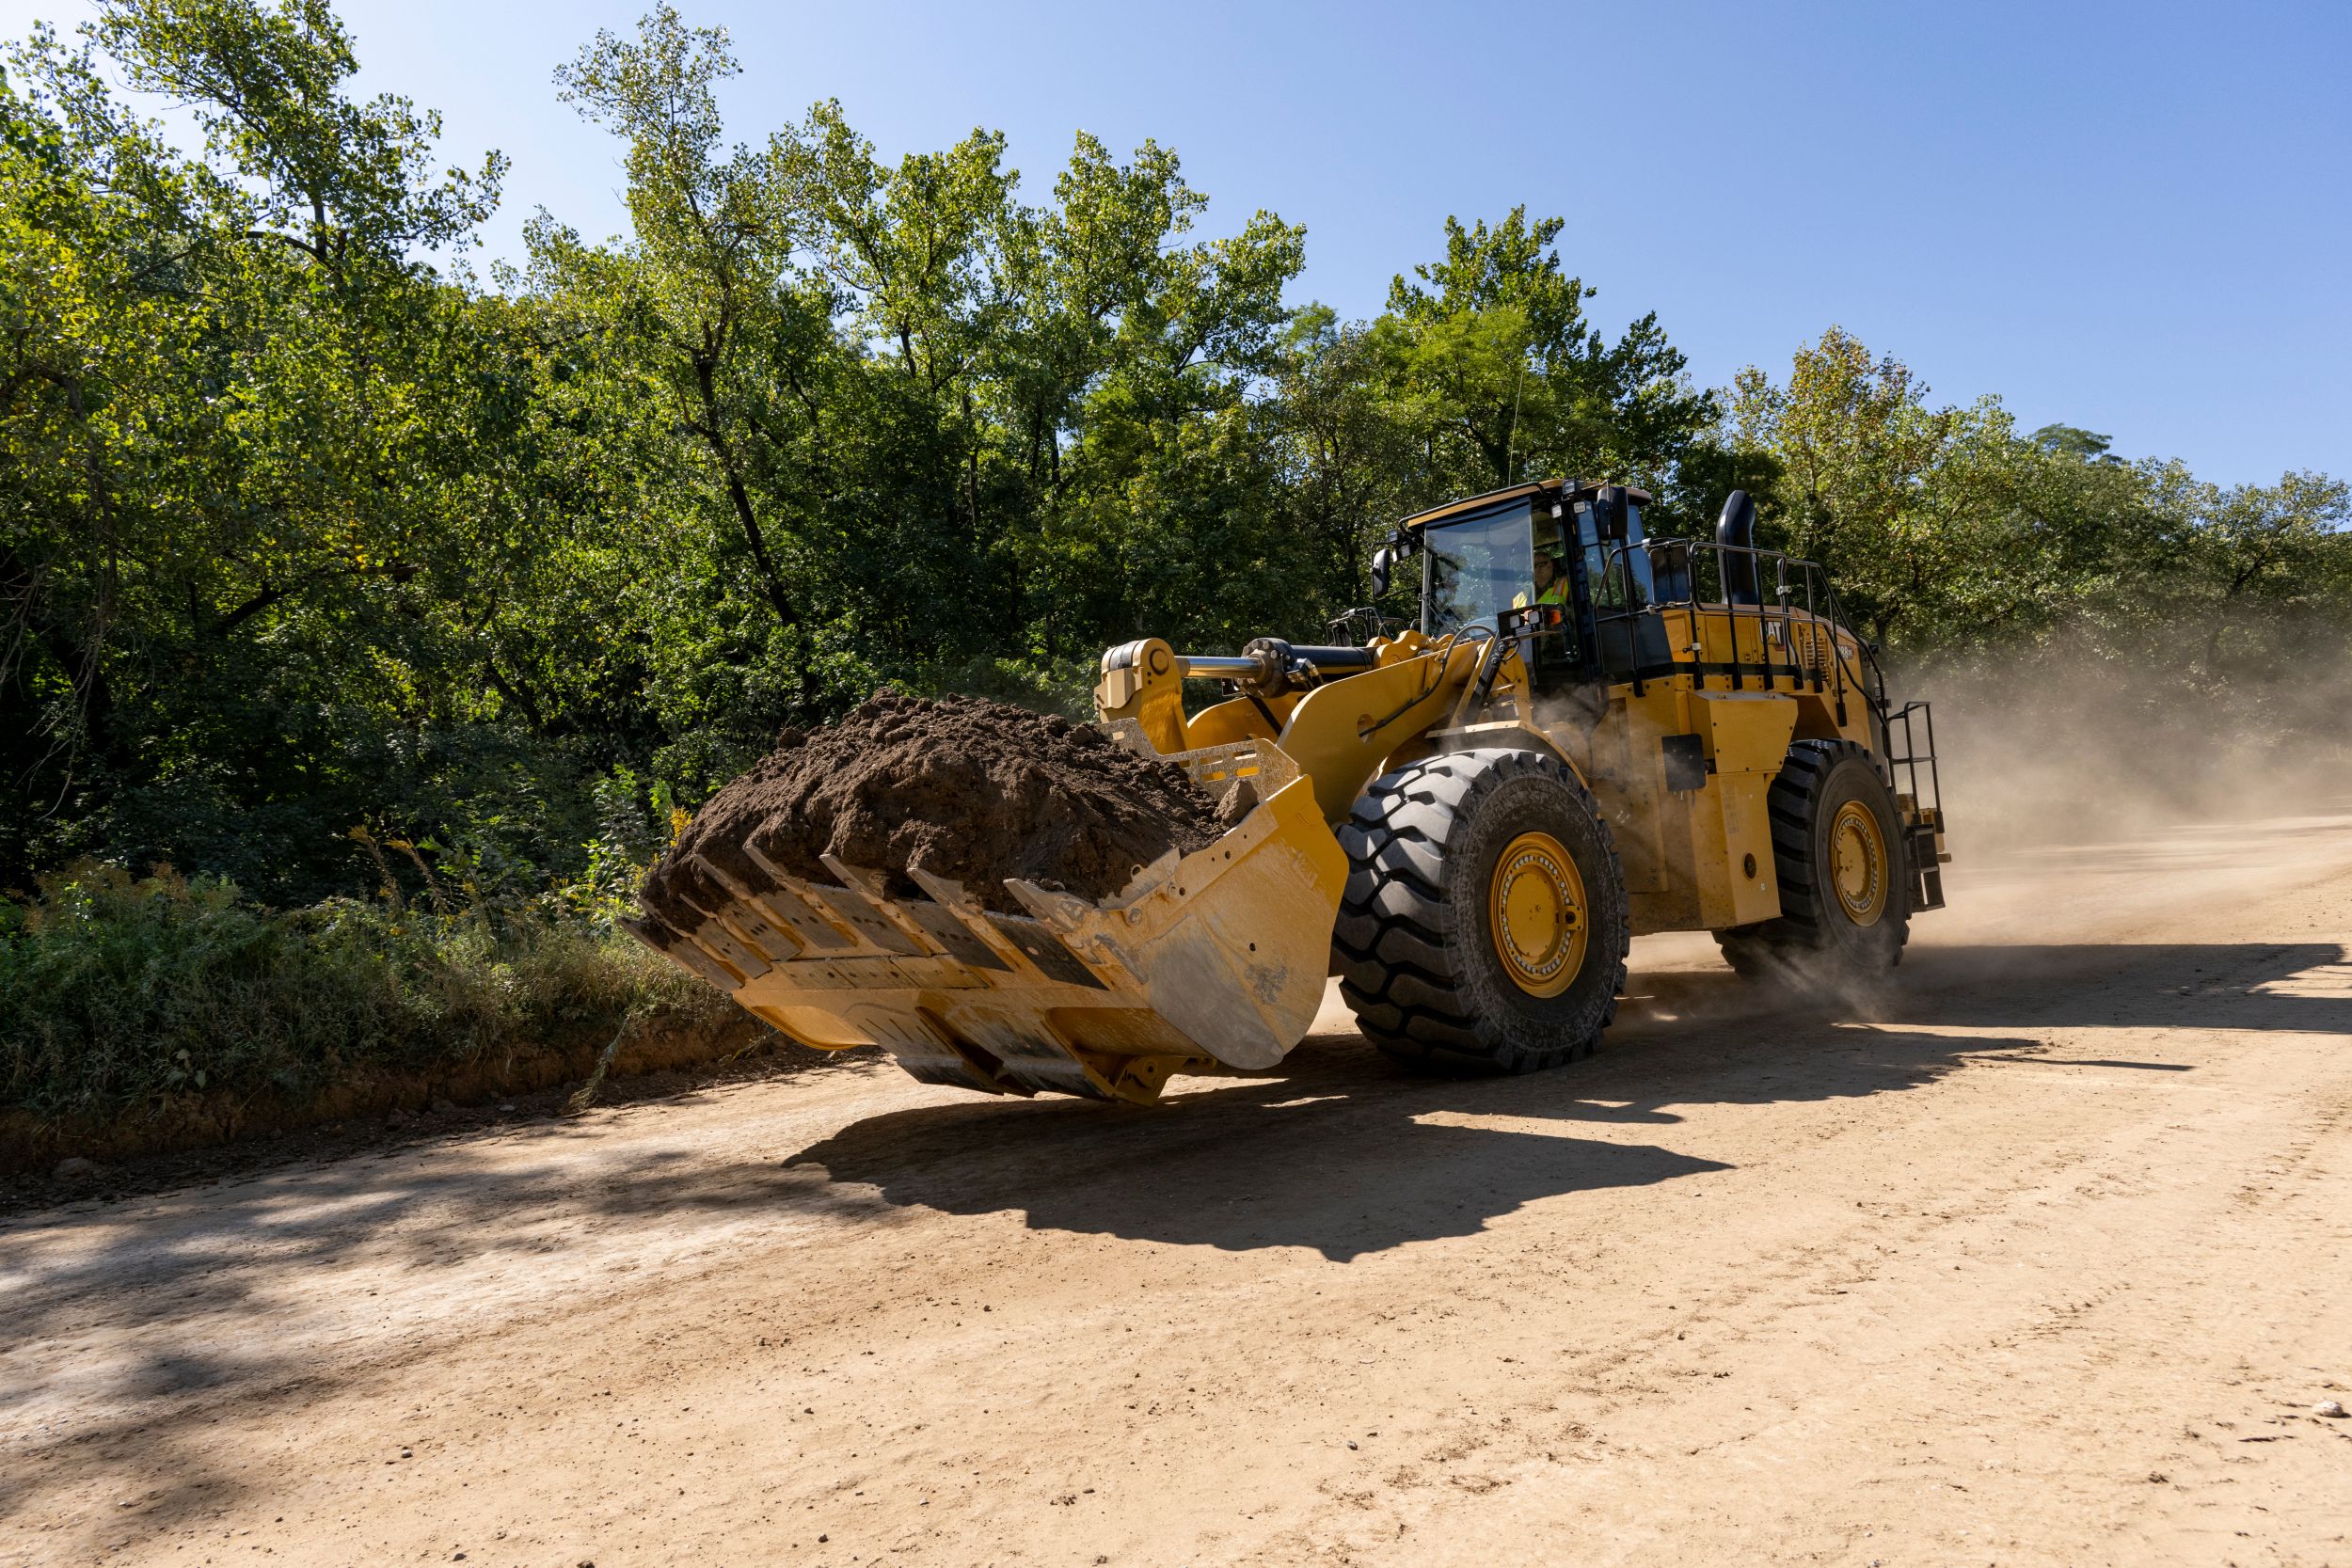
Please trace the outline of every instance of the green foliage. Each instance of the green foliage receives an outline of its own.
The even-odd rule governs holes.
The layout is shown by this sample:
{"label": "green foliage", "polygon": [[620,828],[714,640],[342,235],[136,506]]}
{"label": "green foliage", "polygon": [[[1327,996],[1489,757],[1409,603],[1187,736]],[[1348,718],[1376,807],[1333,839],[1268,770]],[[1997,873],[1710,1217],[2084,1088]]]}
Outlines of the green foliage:
{"label": "green foliage", "polygon": [[119,868],[88,863],[45,879],[37,898],[0,905],[0,1106],[49,1118],[133,1115],[193,1094],[275,1095],[296,1103],[331,1082],[358,1073],[478,1063],[518,1049],[604,1042],[631,1013],[657,1009],[704,1017],[731,1006],[628,939],[538,915],[491,922],[473,910],[446,913],[347,898],[276,914],[240,899],[232,884],[217,879],[184,879],[166,870],[136,881]]}
{"label": "green foliage", "polygon": [[1714,396],[1691,388],[1682,357],[1649,315],[1635,322],[1613,346],[1585,320],[1582,306],[1597,292],[1565,272],[1554,245],[1565,225],[1559,217],[1530,222],[1518,207],[1499,225],[1447,223],[1445,259],[1415,267],[1418,284],[1398,277],[1391,288],[1389,314],[1375,326],[1394,400],[1408,430],[1419,434],[1438,483],[1430,499],[1499,486],[1533,476],[1563,474],[1662,488],[1690,445],[1717,416]]}
{"label": "green foliage", "polygon": [[1906,656],[2009,654],[2062,644],[2080,668],[2123,681],[2151,706],[2178,705],[2185,695],[2234,705],[2249,723],[2255,705],[2282,728],[2325,735],[2332,683],[2295,680],[2294,670],[2336,667],[2352,652],[2352,488],[2317,473],[2288,473],[2276,485],[2220,487],[2196,481],[2179,463],[2127,463],[2110,454],[2106,436],[2056,424],[2021,437],[1997,400],[1934,409],[1909,369],[1836,327],[1798,351],[1785,384],[1752,367],[1739,375],[1721,467],[1753,472],[1772,540],[1829,565],[1847,609],[1878,641]]}
{"label": "green foliage", "polygon": [[461,617],[493,555],[472,534],[473,454],[502,436],[513,411],[483,364],[496,354],[466,295],[408,257],[410,245],[452,243],[487,209],[499,170],[427,183],[421,166],[433,125],[392,99],[358,106],[339,95],[353,62],[324,7],[206,3],[109,6],[92,34],[139,83],[189,101],[208,134],[208,159],[184,159],[108,94],[90,47],[70,52],[43,31],[15,51],[0,160],[0,244],[9,282],[0,369],[0,576],[11,636],[0,643],[0,755],[22,797],[0,825],[0,865],[18,885],[31,864],[95,845],[140,857],[199,848],[194,863],[225,871],[216,841],[242,839],[267,849],[246,871],[269,892],[321,885],[342,869],[341,831],[376,802],[380,759],[479,716],[479,698],[438,678],[463,657]]}

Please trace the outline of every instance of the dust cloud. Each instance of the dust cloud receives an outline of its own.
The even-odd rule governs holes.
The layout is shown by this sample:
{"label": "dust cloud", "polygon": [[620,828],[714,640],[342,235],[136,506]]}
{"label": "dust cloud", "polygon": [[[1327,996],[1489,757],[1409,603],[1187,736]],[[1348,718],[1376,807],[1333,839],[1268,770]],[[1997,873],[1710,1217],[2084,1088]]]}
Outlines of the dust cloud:
{"label": "dust cloud", "polygon": [[2217,691],[2172,672],[2048,651],[2008,664],[1950,662],[1889,676],[1892,692],[1931,700],[1950,848],[1957,857],[2112,841],[2177,827],[2352,812],[2352,672],[2327,660],[2291,679],[2237,682]]}

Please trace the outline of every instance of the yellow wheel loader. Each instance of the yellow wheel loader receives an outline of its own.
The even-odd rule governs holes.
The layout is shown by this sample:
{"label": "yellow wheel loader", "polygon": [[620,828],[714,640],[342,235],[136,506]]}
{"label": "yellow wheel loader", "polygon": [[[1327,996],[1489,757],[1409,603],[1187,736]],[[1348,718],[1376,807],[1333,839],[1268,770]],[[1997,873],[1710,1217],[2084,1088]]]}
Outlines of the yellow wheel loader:
{"label": "yellow wheel loader", "polygon": [[1264,1070],[1304,1037],[1332,974],[1368,1037],[1392,1057],[1438,1069],[1528,1071],[1585,1056],[1613,1020],[1633,934],[1707,929],[1740,974],[1881,974],[1898,963],[1913,913],[1943,905],[1944,825],[1927,705],[1890,705],[1872,649],[1849,628],[1819,567],[1754,545],[1754,507],[1735,490],[1712,539],[1646,539],[1640,489],[1557,480],[1518,485],[1407,517],[1372,562],[1376,596],[1407,561],[1422,565],[1419,624],[1393,625],[1370,609],[1342,616],[1331,646],[1258,639],[1234,656],[1188,655],[1151,638],[1105,653],[1094,704],[1114,740],[1181,766],[1208,790],[1248,789],[1255,806],[1205,849],[1167,856],[1100,903],[1017,879],[1005,884],[1025,915],[986,909],[962,886],[908,868],[925,898],[890,897],[879,869],[826,862],[834,882],[799,881],[773,865],[759,888],[699,861],[721,898],[692,931],[646,921],[632,929],[792,1037],[820,1049],[879,1044],[918,1079],[1002,1094],[1055,1091],[1149,1103],[1173,1074]]}

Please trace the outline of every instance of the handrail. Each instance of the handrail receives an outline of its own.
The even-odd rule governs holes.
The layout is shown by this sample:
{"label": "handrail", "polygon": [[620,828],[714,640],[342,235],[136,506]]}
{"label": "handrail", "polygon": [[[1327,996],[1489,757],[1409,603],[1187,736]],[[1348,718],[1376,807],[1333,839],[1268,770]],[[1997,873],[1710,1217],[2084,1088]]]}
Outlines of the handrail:
{"label": "handrail", "polygon": [[[1889,714],[1890,754],[1888,760],[1890,776],[1897,766],[1904,768],[1910,795],[1915,806],[1926,806],[1933,814],[1932,820],[1940,829],[1943,819],[1931,705],[1924,700],[1915,700]],[[1903,755],[1891,755],[1893,725],[1896,721],[1902,725]],[[1926,749],[1920,750],[1913,726],[1915,714],[1926,729]],[[1919,786],[1919,765],[1923,762],[1927,765],[1928,789],[1924,798]]]}
{"label": "handrail", "polygon": [[[1665,585],[1679,592],[1595,613],[1595,626],[1629,625],[1649,610],[1687,607],[1694,615],[1721,613],[1736,624],[1744,612],[1754,612],[1768,681],[1777,685],[1771,634],[1776,629],[1794,678],[1822,691],[1822,663],[1818,653],[1809,670],[1798,658],[1791,629],[1800,587],[1817,651],[1826,641],[1839,702],[1849,686],[1860,692],[1871,722],[1877,764],[1890,790],[1896,787],[1899,768],[1915,810],[1925,807],[1939,827],[1943,816],[1931,712],[1923,700],[1892,708],[1887,698],[1884,673],[1870,643],[1851,625],[1827,571],[1815,562],[1760,546],[1731,546],[1715,540],[1670,538],[1638,544],[1629,541],[1608,546],[1603,576],[1636,547],[1649,552],[1655,589],[1661,562],[1669,563]],[[1725,561],[1736,554],[1755,563],[1758,594],[1755,604],[1732,603],[1726,590]],[[1717,598],[1702,598],[1702,565],[1710,562]],[[1774,605],[1766,605],[1761,593],[1765,563],[1772,563]],[[1729,677],[1737,689],[1742,677],[1736,658]],[[1855,650],[1850,657],[1837,633],[1851,637]],[[1629,567],[1616,579],[1629,586],[1637,579]],[[1926,790],[1921,791],[1921,766],[1926,770]],[[1920,746],[1918,728],[1925,728],[1925,747]]]}
{"label": "handrail", "polygon": [[[1636,548],[1648,552],[1654,564],[1662,550],[1681,550],[1690,563],[1683,575],[1687,589],[1682,595],[1596,612],[1596,624],[1629,621],[1645,610],[1687,606],[1695,610],[1723,611],[1736,619],[1742,610],[1754,610],[1767,666],[1771,665],[1770,638],[1762,630],[1775,620],[1760,595],[1754,607],[1731,602],[1726,594],[1710,600],[1698,597],[1701,561],[1712,561],[1718,594],[1723,594],[1724,557],[1736,554],[1748,558],[1757,567],[1755,579],[1760,586],[1766,579],[1762,568],[1772,563],[1782,644],[1794,666],[1797,655],[1788,630],[1793,621],[1794,578],[1803,583],[1808,621],[1826,621],[1852,637],[1860,663],[1851,662],[1836,635],[1827,638],[1841,694],[1848,684],[1861,692],[1883,735],[1888,717],[1883,673],[1868,642],[1850,623],[1828,573],[1817,562],[1760,546],[1733,546],[1708,539],[1669,538],[1641,543],[1622,542],[1607,546],[1603,575]],[[1630,584],[1634,578],[1629,569],[1619,579]]]}

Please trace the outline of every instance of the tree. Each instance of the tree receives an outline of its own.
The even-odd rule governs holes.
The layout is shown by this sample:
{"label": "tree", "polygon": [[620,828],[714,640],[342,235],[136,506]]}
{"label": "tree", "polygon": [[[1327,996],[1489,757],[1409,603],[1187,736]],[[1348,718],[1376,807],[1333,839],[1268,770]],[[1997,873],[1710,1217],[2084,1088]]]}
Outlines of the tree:
{"label": "tree", "polygon": [[2054,422],[2038,429],[2025,439],[2036,449],[2074,458],[2083,462],[2106,460],[2111,447],[2111,437],[2077,427]]}
{"label": "tree", "polygon": [[[476,278],[466,262],[505,166],[442,167],[435,116],[396,96],[354,97],[355,45],[324,0],[109,0],[74,45],[37,28],[0,78],[0,890],[81,853],[230,874],[263,897],[292,901],[378,880],[349,834],[407,840],[469,882],[540,891],[654,800],[695,802],[793,726],[825,721],[883,682],[1081,709],[1101,648],[1146,633],[1216,652],[1264,632],[1309,638],[1370,594],[1367,557],[1401,515],[1523,477],[1572,475],[1652,487],[1651,531],[1705,526],[1733,485],[1759,495],[1772,538],[1828,561],[1866,631],[1904,653],[2087,653],[2166,702],[2186,689],[2312,730],[2334,721],[2296,671],[2352,652],[2352,551],[2344,485],[2316,474],[2225,490],[2173,464],[2123,461],[2096,432],[2056,423],[2021,438],[1996,403],[1935,408],[1907,370],[1834,328],[1776,380],[1752,369],[1729,394],[1698,390],[1653,316],[1610,339],[1562,259],[1559,219],[1447,224],[1439,256],[1396,277],[1387,311],[1362,323],[1292,302],[1306,237],[1267,211],[1216,231],[1174,150],[1148,140],[1122,155],[1087,134],[1033,197],[985,127],[943,149],[884,155],[829,100],[754,140],[730,137],[715,92],[736,68],[724,35],[660,8],[628,34],[599,33],[557,77],[560,91],[627,150],[628,232],[594,244],[546,212],[529,225],[526,264]],[[191,156],[136,112],[152,96],[185,106],[201,138]]]}
{"label": "tree", "polygon": [[[1431,484],[1421,465],[1422,444],[1393,402],[1383,395],[1379,348],[1365,325],[1343,325],[1327,306],[1301,310],[1285,333],[1274,400],[1283,448],[1288,525],[1312,545],[1318,599],[1329,609],[1357,607],[1372,600],[1369,563],[1373,550],[1387,538],[1395,521],[1423,502]],[[1401,610],[1409,583],[1398,585],[1392,608]]]}
{"label": "tree", "polygon": [[1445,258],[1393,279],[1387,315],[1375,325],[1403,417],[1420,433],[1436,491],[1476,490],[1542,474],[1566,474],[1665,488],[1683,454],[1718,416],[1714,397],[1691,388],[1684,361],[1651,314],[1635,321],[1613,346],[1586,319],[1582,306],[1597,291],[1565,273],[1554,243],[1565,226],[1559,217],[1529,222],[1521,206],[1494,227],[1447,219]]}
{"label": "tree", "polygon": [[[423,721],[414,673],[432,659],[419,584],[469,553],[442,519],[481,436],[482,389],[462,325],[466,304],[408,254],[412,245],[455,245],[496,196],[498,159],[475,175],[430,173],[433,123],[393,98],[355,104],[341,90],[354,67],[346,40],[324,6],[236,0],[108,4],[78,50],[40,29],[10,56],[27,95],[11,98],[0,188],[10,363],[0,374],[0,571],[13,636],[0,643],[0,695],[8,721],[17,808],[0,827],[0,867],[89,840],[91,827],[122,850],[154,855],[203,841],[228,855],[241,812],[299,819],[335,791],[351,749],[326,714],[363,689],[414,729]],[[95,57],[110,50],[134,82],[187,103],[206,135],[202,157],[183,157],[108,93]]]}
{"label": "tree", "polygon": [[725,148],[714,85],[738,71],[723,28],[691,28],[666,4],[645,17],[634,40],[602,29],[573,63],[557,71],[560,97],[624,138],[634,242],[619,259],[584,250],[572,231],[542,221],[531,235],[538,278],[608,318],[646,351],[650,368],[684,429],[701,446],[712,487],[740,535],[755,590],[787,633],[806,630],[785,555],[789,508],[770,497],[798,468],[808,410],[788,405],[784,397],[806,351],[826,349],[827,302],[789,288],[793,249],[805,225],[786,175],[789,149]]}
{"label": "tree", "polygon": [[1731,419],[1737,446],[1757,451],[1778,469],[1770,516],[1775,538],[1795,553],[1819,560],[1830,569],[1846,608],[1877,642],[1932,624],[1971,562],[1986,560],[1982,501],[2010,441],[2009,417],[1990,399],[1969,409],[1931,409],[1907,366],[1890,356],[1875,357],[1857,338],[1833,325],[1817,343],[1799,347],[1785,387],[1750,366],[1736,377]]}

